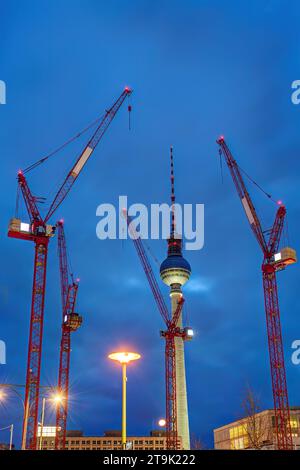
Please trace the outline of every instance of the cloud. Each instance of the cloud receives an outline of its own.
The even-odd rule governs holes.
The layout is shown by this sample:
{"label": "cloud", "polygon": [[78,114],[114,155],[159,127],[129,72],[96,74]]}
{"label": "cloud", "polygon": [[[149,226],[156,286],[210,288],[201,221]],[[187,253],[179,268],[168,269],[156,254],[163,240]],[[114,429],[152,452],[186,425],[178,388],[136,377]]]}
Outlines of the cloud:
{"label": "cloud", "polygon": [[145,289],[145,287],[146,281],[143,282],[142,280],[134,277],[129,277],[125,279],[124,282],[125,287],[129,288],[130,289]]}
{"label": "cloud", "polygon": [[213,286],[213,281],[207,278],[202,277],[198,276],[198,277],[189,280],[185,287],[185,291],[191,293],[199,293],[197,292],[205,293],[211,291],[211,290]]}

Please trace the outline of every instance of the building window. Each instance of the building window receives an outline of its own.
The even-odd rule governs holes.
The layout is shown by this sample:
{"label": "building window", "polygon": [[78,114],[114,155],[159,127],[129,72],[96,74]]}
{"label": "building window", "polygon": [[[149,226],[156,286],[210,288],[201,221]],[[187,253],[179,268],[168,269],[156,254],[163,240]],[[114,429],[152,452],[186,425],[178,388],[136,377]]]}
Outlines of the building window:
{"label": "building window", "polygon": [[231,449],[234,450],[238,450],[247,448],[249,445],[249,441],[247,433],[247,424],[242,424],[244,425],[240,425],[232,427],[229,431],[230,437],[230,441]]}

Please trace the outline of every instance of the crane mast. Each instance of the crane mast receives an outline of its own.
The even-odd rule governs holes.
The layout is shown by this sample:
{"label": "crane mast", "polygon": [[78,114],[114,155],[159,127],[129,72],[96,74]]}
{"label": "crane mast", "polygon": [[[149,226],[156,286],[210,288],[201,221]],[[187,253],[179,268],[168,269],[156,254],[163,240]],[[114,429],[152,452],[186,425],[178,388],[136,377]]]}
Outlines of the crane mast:
{"label": "crane mast", "polygon": [[38,409],[38,405],[41,364],[42,342],[44,315],[44,310],[47,260],[49,238],[54,235],[54,231],[52,227],[44,224],[36,204],[36,200],[31,192],[25,177],[21,171],[18,172],[18,183],[22,193],[31,224],[22,224],[19,219],[12,219],[7,236],[26,240],[33,241],[35,245],[34,267],[30,321],[26,379],[25,400],[25,410],[23,424],[22,445],[22,449],[29,448],[36,449],[37,441]]}
{"label": "crane mast", "polygon": [[293,445],[290,418],[288,395],[285,366],[284,361],[284,353],[278,296],[276,273],[279,270],[283,269],[289,264],[296,262],[296,256],[295,251],[290,248],[286,248],[277,254],[282,233],[286,211],[285,207],[282,205],[278,208],[273,226],[267,241],[263,230],[250,196],[247,190],[239,168],[226,143],[223,136],[216,140],[225,159],[252,230],[258,242],[263,254],[262,270],[264,297],[271,376],[274,406],[275,420],[275,426],[277,442],[277,448],[284,450],[293,450]]}
{"label": "crane mast", "polygon": [[107,111],[85,148],[76,161],[56,195],[45,218],[42,217],[36,203],[36,199],[31,192],[26,179],[22,171],[18,171],[18,184],[24,199],[30,222],[24,224],[19,218],[15,217],[10,221],[8,232],[9,237],[25,240],[33,241],[35,245],[34,267],[30,323],[25,396],[25,405],[22,438],[22,449],[36,450],[37,446],[37,438],[40,378],[45,296],[48,246],[49,241],[55,232],[55,227],[47,223],[63,201],[89,158],[102,138],[124,101],[132,92],[131,88],[126,87],[111,108]]}
{"label": "crane mast", "polygon": [[63,221],[57,222],[58,234],[58,249],[61,285],[62,307],[62,332],[60,350],[59,372],[58,381],[58,395],[60,399],[57,404],[56,413],[56,427],[55,450],[65,450],[66,432],[68,410],[69,390],[70,357],[71,347],[71,332],[75,331],[82,325],[82,317],[75,313],[75,308],[78,290],[78,282],[73,280],[73,276],[69,274],[68,263],[66,241]]}
{"label": "crane mast", "polygon": [[146,276],[153,295],[160,313],[166,325],[166,331],[161,331],[161,336],[165,338],[165,369],[166,391],[166,428],[167,450],[178,450],[177,410],[176,387],[176,360],[175,337],[186,338],[186,329],[179,328],[178,323],[184,302],[183,296],[178,303],[176,310],[172,318],[171,318],[150,263],[141,239],[135,230],[132,224],[132,219],[124,209],[123,213],[128,225],[129,231]]}

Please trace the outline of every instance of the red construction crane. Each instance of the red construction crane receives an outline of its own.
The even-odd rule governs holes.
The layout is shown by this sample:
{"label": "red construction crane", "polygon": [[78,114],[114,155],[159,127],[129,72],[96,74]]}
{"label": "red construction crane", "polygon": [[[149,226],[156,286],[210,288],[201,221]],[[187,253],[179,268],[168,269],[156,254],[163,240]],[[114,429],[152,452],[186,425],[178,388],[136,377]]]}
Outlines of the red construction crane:
{"label": "red construction crane", "polygon": [[82,325],[82,317],[75,313],[75,308],[78,290],[78,280],[73,280],[73,274],[69,272],[69,266],[67,254],[66,241],[63,221],[57,222],[58,248],[61,287],[62,307],[62,333],[60,351],[59,372],[57,393],[60,399],[57,403],[56,414],[56,427],[55,450],[65,450],[67,417],[68,411],[69,385],[70,358],[71,346],[71,333],[77,330]]}
{"label": "red construction crane", "polygon": [[19,218],[12,218],[9,227],[8,236],[25,240],[29,240],[35,242],[34,274],[33,279],[31,312],[28,353],[25,400],[25,410],[23,424],[23,430],[22,447],[36,450],[37,434],[40,376],[42,343],[46,274],[48,246],[49,238],[54,235],[55,228],[47,223],[66,196],[99,142],[126,98],[133,92],[127,86],[114,104],[107,111],[88,142],[76,161],[56,195],[45,217],[42,217],[37,206],[37,198],[32,195],[25,177],[21,170],[18,174],[18,183],[23,196],[29,217],[30,223],[23,223]]}
{"label": "red construction crane", "polygon": [[225,142],[223,135],[216,141],[220,147],[220,153],[224,156],[251,228],[258,242],[263,254],[262,272],[268,340],[269,353],[274,404],[276,435],[278,449],[287,450],[293,449],[287,386],[284,359],[284,353],[281,328],[276,276],[276,272],[283,269],[288,265],[296,262],[296,255],[295,250],[288,248],[284,248],[279,252],[279,245],[283,229],[286,212],[286,208],[279,201],[279,207],[277,211],[272,229],[266,232],[262,231],[262,226],[250,196],[247,190],[238,165]]}
{"label": "red construction crane", "polygon": [[141,239],[135,230],[132,224],[132,220],[125,210],[123,212],[127,222],[129,231],[147,278],[159,311],[166,325],[166,330],[161,332],[161,336],[165,338],[165,369],[166,391],[166,426],[167,450],[178,450],[177,414],[176,385],[175,340],[175,337],[180,337],[189,340],[189,331],[192,329],[186,328],[180,328],[178,324],[184,301],[183,296],[178,303],[177,308],[172,318],[171,317],[159,287]]}

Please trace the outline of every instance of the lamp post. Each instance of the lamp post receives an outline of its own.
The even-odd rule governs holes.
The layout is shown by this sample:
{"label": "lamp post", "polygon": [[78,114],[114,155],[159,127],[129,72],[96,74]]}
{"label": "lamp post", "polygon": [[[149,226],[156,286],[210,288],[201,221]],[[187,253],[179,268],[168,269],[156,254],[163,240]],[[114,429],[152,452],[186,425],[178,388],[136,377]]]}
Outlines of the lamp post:
{"label": "lamp post", "polygon": [[126,407],[127,399],[126,395],[127,371],[127,364],[133,361],[140,359],[140,354],[132,352],[116,352],[109,354],[108,358],[112,360],[116,361],[120,363],[122,367],[122,450],[126,450]]}
{"label": "lamp post", "polygon": [[[9,390],[13,392],[21,401],[23,407],[24,413],[24,427],[22,435],[22,439],[21,448],[22,450],[26,450],[27,423],[28,423],[29,411],[29,400],[27,400],[26,407],[25,406],[25,402],[22,395],[18,390],[19,388],[24,389],[26,385],[20,384],[4,383],[0,383],[0,401],[6,398],[6,394],[5,390]],[[46,391],[50,390],[53,391],[53,387],[40,385],[40,388],[45,390]]]}
{"label": "lamp post", "polygon": [[10,435],[9,446],[9,450],[12,450],[13,434],[14,425],[12,423],[11,425],[3,427],[4,428],[0,428],[0,431],[4,431],[9,429]]}
{"label": "lamp post", "polygon": [[[5,388],[10,390],[14,392],[14,393],[21,401],[24,410],[25,416],[25,423],[27,423],[28,413],[28,405],[25,410],[25,403],[23,397],[19,391],[18,392],[18,388],[24,387],[24,386],[17,384],[0,384],[0,400],[2,400],[6,398],[6,394],[4,391]],[[24,450],[25,448],[24,433],[23,435],[21,449]],[[9,440],[12,440],[13,426],[12,424],[11,433],[11,439]],[[11,443],[10,446],[11,448]]]}
{"label": "lamp post", "polygon": [[41,420],[40,431],[38,447],[39,450],[42,450],[42,442],[44,425],[45,417],[45,411],[46,401],[49,401],[55,403],[56,405],[62,402],[63,398],[60,394],[56,394],[50,397],[43,397],[42,401],[42,405]]}
{"label": "lamp post", "polygon": [[14,425],[12,423],[10,426],[10,437],[9,450],[12,450],[13,436]]}

